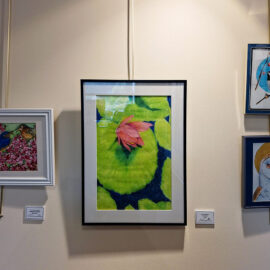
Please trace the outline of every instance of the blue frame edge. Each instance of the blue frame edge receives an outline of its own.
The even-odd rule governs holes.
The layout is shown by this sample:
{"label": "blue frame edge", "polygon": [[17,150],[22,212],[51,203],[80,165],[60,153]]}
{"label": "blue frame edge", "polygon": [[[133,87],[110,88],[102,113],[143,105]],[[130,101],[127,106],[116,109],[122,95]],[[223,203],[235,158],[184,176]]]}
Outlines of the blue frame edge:
{"label": "blue frame edge", "polygon": [[243,207],[246,208],[270,208],[270,201],[268,202],[253,202],[252,198],[253,194],[253,144],[256,143],[270,143],[270,136],[242,136],[243,168]]}
{"label": "blue frame edge", "polygon": [[270,44],[248,44],[248,51],[247,68],[246,87],[246,99],[245,114],[270,114],[270,108],[269,110],[255,109],[251,109],[249,105],[250,103],[250,93],[251,75],[252,57],[252,50],[258,48],[269,48],[270,50]]}

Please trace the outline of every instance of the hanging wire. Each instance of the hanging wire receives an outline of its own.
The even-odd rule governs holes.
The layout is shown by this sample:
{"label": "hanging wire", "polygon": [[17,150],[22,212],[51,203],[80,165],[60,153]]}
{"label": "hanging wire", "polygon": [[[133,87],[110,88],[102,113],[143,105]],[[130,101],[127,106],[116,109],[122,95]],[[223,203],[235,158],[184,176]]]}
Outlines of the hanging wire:
{"label": "hanging wire", "polygon": [[5,108],[8,108],[9,95],[10,83],[10,47],[11,26],[11,16],[12,0],[9,0],[8,3],[8,21],[7,44],[7,53],[6,70],[6,81],[5,98]]}
{"label": "hanging wire", "polygon": [[133,80],[134,78],[134,46],[133,42],[134,34],[134,20],[133,11],[134,9],[133,0],[128,0],[128,7],[127,26],[128,24],[127,31],[127,57],[128,75],[128,80]]}
{"label": "hanging wire", "polygon": [[[10,79],[10,45],[11,27],[11,16],[12,0],[8,0],[8,22],[7,29],[8,27],[7,36],[7,52],[6,71],[6,79],[5,98],[4,107],[7,108],[8,108],[9,102],[8,103],[9,99]],[[4,217],[3,216],[3,206],[4,190],[4,186],[1,186],[0,197],[0,218]]]}
{"label": "hanging wire", "polygon": [[128,76],[128,80],[130,80],[130,0],[128,0],[127,15],[127,66]]}
{"label": "hanging wire", "polygon": [[[270,0],[268,0],[268,24],[270,27]],[[269,34],[268,38],[270,43],[270,30],[267,31],[269,31],[268,36]]]}

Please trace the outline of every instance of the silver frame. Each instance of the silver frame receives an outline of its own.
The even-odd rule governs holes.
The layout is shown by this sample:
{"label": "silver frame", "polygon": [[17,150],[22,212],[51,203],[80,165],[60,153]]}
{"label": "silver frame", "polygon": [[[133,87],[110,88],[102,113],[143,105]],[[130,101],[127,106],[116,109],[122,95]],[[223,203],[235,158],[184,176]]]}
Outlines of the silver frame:
{"label": "silver frame", "polygon": [[46,168],[47,170],[46,177],[27,176],[13,177],[15,176],[8,177],[10,176],[2,176],[0,171],[0,185],[23,186],[52,186],[55,184],[54,151],[54,127],[53,122],[54,124],[53,109],[0,109],[0,120],[2,116],[3,117],[10,116],[14,117],[19,116],[28,117],[26,116],[33,117],[37,116],[45,118],[45,125],[46,127],[43,133],[45,133],[44,140],[46,140],[45,146],[46,152]]}

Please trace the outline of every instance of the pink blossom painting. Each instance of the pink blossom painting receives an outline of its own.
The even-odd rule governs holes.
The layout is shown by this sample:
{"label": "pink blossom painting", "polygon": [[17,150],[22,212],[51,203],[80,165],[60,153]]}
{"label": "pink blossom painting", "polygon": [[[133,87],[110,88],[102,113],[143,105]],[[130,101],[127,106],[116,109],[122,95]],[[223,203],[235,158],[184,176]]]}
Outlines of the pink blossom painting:
{"label": "pink blossom painting", "polygon": [[36,123],[0,123],[0,171],[37,171],[38,167],[37,160],[37,155],[36,132]]}

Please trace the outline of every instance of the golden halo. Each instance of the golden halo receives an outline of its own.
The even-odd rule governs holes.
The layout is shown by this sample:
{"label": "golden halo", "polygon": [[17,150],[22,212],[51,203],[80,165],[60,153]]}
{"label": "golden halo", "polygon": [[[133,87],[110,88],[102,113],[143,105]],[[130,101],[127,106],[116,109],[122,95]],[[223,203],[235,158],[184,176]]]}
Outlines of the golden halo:
{"label": "golden halo", "polygon": [[270,157],[270,143],[264,143],[258,150],[256,153],[254,162],[255,164],[255,166],[259,174],[260,167],[260,164],[263,158],[264,159],[269,155]]}

